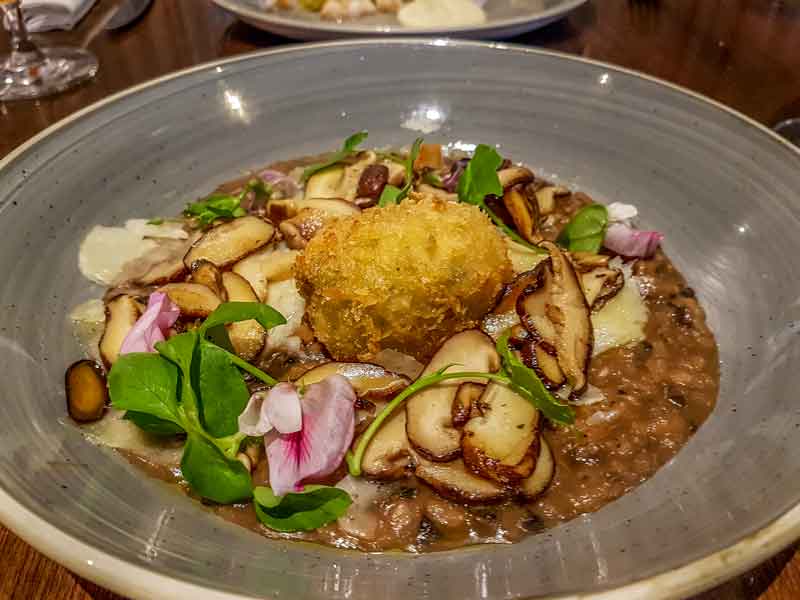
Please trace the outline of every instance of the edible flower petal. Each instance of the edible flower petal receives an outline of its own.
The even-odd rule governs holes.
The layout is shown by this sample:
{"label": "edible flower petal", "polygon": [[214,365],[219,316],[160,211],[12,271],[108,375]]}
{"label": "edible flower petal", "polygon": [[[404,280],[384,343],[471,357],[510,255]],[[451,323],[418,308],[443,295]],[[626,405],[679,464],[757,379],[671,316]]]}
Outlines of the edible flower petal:
{"label": "edible flower petal", "polygon": [[469,159],[461,159],[452,164],[450,173],[446,176],[442,178],[442,187],[447,191],[451,193],[455,192],[458,186],[459,181],[467,164],[469,163]]}
{"label": "edible flower petal", "polygon": [[618,223],[631,224],[632,220],[638,216],[638,210],[636,206],[619,202],[613,202],[607,206],[608,219],[610,223]]}
{"label": "edible flower petal", "polygon": [[275,170],[268,169],[259,173],[259,177],[274,189],[282,193],[283,197],[288,198],[298,195],[299,187],[296,181],[291,177],[285,174]]}
{"label": "edible flower petal", "polygon": [[603,245],[610,250],[624,257],[646,258],[652,256],[664,238],[663,234],[656,231],[640,231],[621,223],[613,223],[607,229]]}
{"label": "edible flower petal", "polygon": [[267,392],[257,392],[252,395],[246,407],[238,419],[239,431],[249,436],[262,436],[275,429],[280,433],[287,434],[298,432],[302,426],[302,416],[300,398],[296,389],[290,383],[280,383]]}
{"label": "edible flower petal", "polygon": [[123,341],[120,350],[120,355],[137,352],[155,352],[155,344],[166,339],[166,333],[177,320],[180,314],[180,310],[169,298],[164,292],[154,292],[149,297],[147,309],[136,322]]}
{"label": "edible flower petal", "polygon": [[347,379],[339,375],[333,375],[318,383],[310,385],[306,388],[301,400],[302,412],[302,429],[294,433],[277,435],[267,445],[266,450],[269,466],[269,483],[275,495],[280,496],[301,490],[303,480],[318,479],[330,474],[338,468],[352,442],[354,434],[355,392]]}

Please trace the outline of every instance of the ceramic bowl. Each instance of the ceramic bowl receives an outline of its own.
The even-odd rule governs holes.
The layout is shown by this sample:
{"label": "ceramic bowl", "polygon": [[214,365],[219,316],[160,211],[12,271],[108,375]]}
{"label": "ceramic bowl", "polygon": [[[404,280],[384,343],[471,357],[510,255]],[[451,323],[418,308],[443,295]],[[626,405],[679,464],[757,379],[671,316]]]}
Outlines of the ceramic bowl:
{"label": "ceramic bowl", "polygon": [[[289,48],[205,65],[129,90],[58,123],[5,159],[0,167],[0,349],[0,520],[43,552],[81,574],[126,595],[145,598],[457,599],[546,597],[673,598],[707,587],[750,567],[800,535],[800,408],[795,400],[800,384],[799,230],[800,157],[794,149],[750,120],[706,99],[648,77],[595,62],[523,48],[439,40],[382,40]],[[583,189],[600,200],[636,203],[645,224],[666,233],[666,249],[698,293],[720,347],[722,382],[717,409],[676,458],[635,491],[599,511],[518,543],[415,556],[394,553],[369,555],[304,544],[271,541],[220,520],[175,490],[142,475],[114,453],[89,444],[65,416],[63,369],[80,355],[65,315],[73,306],[102,292],[79,276],[77,265],[78,242],[94,224],[116,224],[129,217],[171,214],[218,183],[272,160],[333,149],[350,133],[367,127],[372,145],[407,144],[423,129],[430,141],[497,144],[503,155],[532,164],[541,174]]]}

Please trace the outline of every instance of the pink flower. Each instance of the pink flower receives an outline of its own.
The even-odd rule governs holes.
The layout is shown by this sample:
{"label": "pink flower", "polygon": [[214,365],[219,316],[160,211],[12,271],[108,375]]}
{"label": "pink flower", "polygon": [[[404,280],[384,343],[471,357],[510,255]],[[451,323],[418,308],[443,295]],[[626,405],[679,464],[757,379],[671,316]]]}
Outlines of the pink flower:
{"label": "pink flower", "polygon": [[[308,479],[317,479],[330,474],[338,468],[353,440],[355,419],[355,392],[347,379],[339,375],[333,375],[320,382],[307,386],[301,398],[294,386],[286,383],[278,384],[262,398],[253,397],[239,419],[240,431],[249,435],[266,433],[265,442],[269,468],[269,483],[275,495],[280,496],[303,489],[301,483]],[[301,423],[297,426],[294,407],[300,407]]]}
{"label": "pink flower", "polygon": [[263,436],[274,429],[283,434],[297,433],[302,427],[302,419],[301,404],[299,396],[293,385],[289,383],[280,383],[267,392],[257,392],[252,395],[245,409],[238,419],[239,431],[249,436]]}
{"label": "pink flower", "polygon": [[608,226],[603,244],[608,249],[624,257],[635,257],[646,258],[652,256],[664,238],[663,234],[656,231],[642,231],[634,229],[623,223],[614,223]]}
{"label": "pink flower", "polygon": [[180,314],[180,310],[169,298],[164,292],[155,292],[150,295],[147,308],[137,321],[124,339],[120,349],[120,355],[135,352],[155,352],[155,343],[165,340],[166,333],[177,320]]}

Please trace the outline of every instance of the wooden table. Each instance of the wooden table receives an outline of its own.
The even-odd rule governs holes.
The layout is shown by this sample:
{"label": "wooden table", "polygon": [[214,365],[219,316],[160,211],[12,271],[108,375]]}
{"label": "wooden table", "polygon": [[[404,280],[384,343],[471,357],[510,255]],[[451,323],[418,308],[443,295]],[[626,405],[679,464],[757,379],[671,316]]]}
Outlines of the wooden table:
{"label": "wooden table", "polygon": [[[512,41],[552,48],[637,69],[677,83],[710,96],[768,124],[790,116],[800,116],[800,0],[592,0],[567,19]],[[288,43],[284,40],[241,24],[206,0],[156,0],[149,12],[133,26],[117,32],[105,32],[100,25],[120,0],[102,0],[74,33],[45,35],[47,43],[65,42],[87,44],[98,56],[102,67],[95,81],[68,93],[42,101],[0,105],[0,157],[57,120],[112,93],[157,76],[217,58]],[[48,598],[63,600],[114,599],[119,597],[84,580],[44,557],[0,526],[0,600]],[[697,600],[787,600],[800,598],[800,555],[795,548],[788,549],[749,574],[701,596]],[[7,47],[7,37],[0,32],[0,46]]]}

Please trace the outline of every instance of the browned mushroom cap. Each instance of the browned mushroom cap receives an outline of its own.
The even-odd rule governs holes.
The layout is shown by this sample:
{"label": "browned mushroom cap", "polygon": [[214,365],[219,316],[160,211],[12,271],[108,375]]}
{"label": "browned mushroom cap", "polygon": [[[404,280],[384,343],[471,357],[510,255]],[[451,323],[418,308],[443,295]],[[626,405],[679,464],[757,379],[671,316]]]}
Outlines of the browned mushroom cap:
{"label": "browned mushroom cap", "polygon": [[[406,402],[407,430],[409,441],[419,453],[434,461],[450,461],[461,453],[461,432],[452,425],[452,408],[459,386],[466,381],[485,383],[481,380],[454,379],[429,387],[414,395]],[[450,365],[454,365],[450,370],[485,372],[494,372],[500,368],[500,360],[491,338],[479,330],[467,330],[453,336],[447,340],[433,357],[423,372],[423,376],[434,373]]]}
{"label": "browned mushroom cap", "polygon": [[536,285],[529,287],[524,295],[519,298],[517,308],[522,324],[536,338],[537,349],[536,356],[539,367],[543,372],[552,367],[553,350],[558,366],[576,393],[580,393],[586,386],[586,376],[593,340],[589,309],[576,273],[569,259],[554,243],[542,242],[550,255],[549,259],[539,264],[536,269],[539,275]]}
{"label": "browned mushroom cap", "polygon": [[410,464],[410,456],[411,450],[406,431],[406,412],[401,408],[394,411],[383,424],[371,440],[367,447],[362,460],[362,470],[365,476],[372,479],[385,480],[393,480],[405,477]]}
{"label": "browned mushroom cap", "polygon": [[227,299],[227,294],[223,286],[222,275],[221,271],[212,263],[206,260],[201,259],[192,264],[190,268],[191,273],[189,281],[195,283],[206,286],[219,298],[224,301]]}
{"label": "browned mushroom cap", "polygon": [[134,298],[126,294],[120,294],[106,303],[105,310],[105,328],[99,344],[100,355],[106,367],[110,368],[118,359],[120,349],[124,340],[140,316],[140,307]]}
{"label": "browned mushroom cap", "polygon": [[513,166],[497,172],[500,183],[504,190],[517,185],[524,185],[532,182],[535,177],[533,172],[529,168],[518,166]]}
{"label": "browned mushroom cap", "polygon": [[268,283],[272,281],[281,281],[292,278],[292,271],[295,260],[299,253],[294,250],[276,250],[271,247],[266,247],[250,255],[233,265],[233,271],[248,281],[261,302],[267,302]]}
{"label": "browned mushroom cap", "polygon": [[477,402],[483,393],[486,385],[472,382],[465,382],[459,386],[454,399],[452,407],[452,422],[455,427],[462,427],[469,419],[478,414],[477,407]]}
{"label": "browned mushroom cap", "polygon": [[[253,360],[261,351],[266,341],[266,330],[254,319],[226,325],[231,343],[237,355],[248,361]],[[258,298],[249,283],[241,276],[233,272],[226,272],[221,275],[221,282],[228,300],[232,302],[259,302]]]}
{"label": "browned mushroom cap", "polygon": [[179,307],[182,317],[191,318],[203,318],[208,316],[218,307],[221,302],[219,297],[210,289],[204,285],[193,283],[172,283],[161,287],[158,291],[166,293],[172,302]]}
{"label": "browned mushroom cap", "polygon": [[421,456],[415,456],[416,464],[415,475],[424,481],[443,497],[468,504],[487,504],[500,502],[510,495],[510,490],[494,482],[478,476],[467,469],[463,461],[459,459],[444,463],[431,462]]}
{"label": "browned mushroom cap", "polygon": [[505,189],[503,200],[506,208],[514,221],[515,227],[520,235],[527,241],[533,244],[537,243],[542,240],[539,230],[539,220],[538,205],[535,200],[531,202],[527,194],[522,187],[519,185]]}
{"label": "browned mushroom cap", "polygon": [[535,196],[539,210],[540,216],[545,216],[551,213],[555,210],[556,200],[558,197],[570,195],[570,192],[566,187],[547,185],[535,191]]}
{"label": "browned mushroom cap", "polygon": [[319,198],[337,198],[341,197],[341,188],[345,170],[344,165],[338,164],[318,171],[306,181],[304,199]]}
{"label": "browned mushroom cap", "polygon": [[579,276],[587,303],[593,311],[599,310],[624,287],[624,275],[620,269],[609,267],[609,256],[586,253],[573,253],[572,258],[575,269]]}
{"label": "browned mushroom cap", "polygon": [[520,274],[512,281],[503,288],[497,305],[492,312],[496,314],[504,314],[508,312],[516,310],[518,299],[528,287],[537,285],[541,276],[541,271],[535,268]]}
{"label": "browned mushroom cap", "polygon": [[279,229],[290,249],[300,250],[304,248],[309,240],[323,227],[327,218],[326,214],[317,209],[304,208],[295,216],[280,222]]}
{"label": "browned mushroom cap", "polygon": [[410,382],[406,377],[391,372],[378,365],[367,363],[330,362],[311,369],[295,381],[296,385],[308,385],[319,382],[331,375],[337,374],[345,377],[350,382],[358,397],[370,399],[380,399],[392,396],[403,390]]}
{"label": "browned mushroom cap", "polygon": [[219,225],[206,232],[190,249],[184,258],[184,263],[190,270],[195,261],[206,260],[221,268],[225,267],[238,261],[267,244],[273,237],[275,230],[272,224],[258,217],[252,216],[245,216]]}
{"label": "browned mushroom cap", "polygon": [[519,490],[522,497],[527,500],[533,500],[543,492],[549,485],[553,477],[555,470],[555,465],[551,449],[543,436],[539,436],[539,449],[538,456],[535,468],[532,474],[521,483]]}
{"label": "browned mushroom cap", "polygon": [[109,401],[106,379],[102,369],[98,364],[91,360],[85,359],[75,363],[68,368],[65,375],[65,387],[67,403],[67,409],[70,417],[79,422],[91,422],[101,418]]}
{"label": "browned mushroom cap", "polygon": [[513,484],[527,477],[533,472],[538,452],[539,412],[531,403],[506,386],[495,382],[490,382],[477,404],[480,415],[474,417],[465,425],[462,441],[463,459],[468,468],[480,476],[492,479],[502,484]]}

